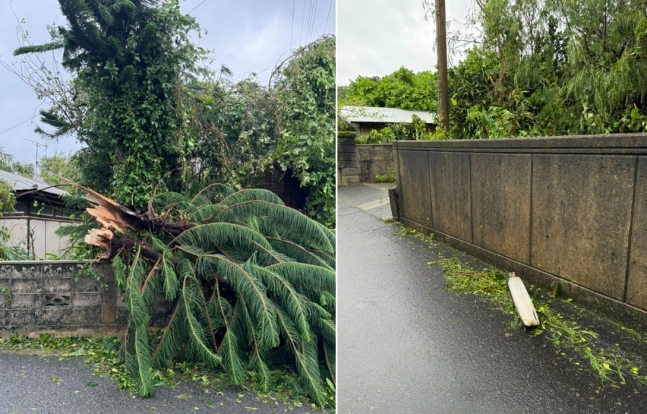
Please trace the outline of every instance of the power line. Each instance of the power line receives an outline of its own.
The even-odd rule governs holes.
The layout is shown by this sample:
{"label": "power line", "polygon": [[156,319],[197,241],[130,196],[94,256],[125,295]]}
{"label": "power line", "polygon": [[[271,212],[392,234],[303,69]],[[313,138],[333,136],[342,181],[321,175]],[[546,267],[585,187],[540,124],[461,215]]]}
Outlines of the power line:
{"label": "power line", "polygon": [[305,33],[304,44],[307,44],[309,41],[309,34],[310,24],[312,12],[312,5],[314,4],[314,0],[311,0],[310,7],[309,5],[308,12],[308,20],[307,20]]}
{"label": "power line", "polygon": [[293,3],[293,9],[291,26],[290,39],[290,46],[289,48],[291,49],[293,33],[294,21],[295,10],[296,4],[296,0],[294,0]]}
{"label": "power line", "polygon": [[188,12],[186,13],[189,14],[196,9],[206,2],[206,0],[204,0]]}
{"label": "power line", "polygon": [[308,21],[306,29],[306,44],[310,42],[310,40],[312,32],[312,26],[314,22],[314,11],[316,7],[316,0],[312,0],[311,5],[309,12]]}
{"label": "power line", "polygon": [[314,0],[314,5],[313,9],[311,25],[310,32],[309,41],[311,40],[314,30],[315,19],[316,17],[317,4],[318,0]]}
{"label": "power line", "polygon": [[38,113],[30,118],[15,125],[2,131],[0,131],[0,134],[2,134],[11,130],[35,118],[36,117],[40,115]]}
{"label": "power line", "polygon": [[300,33],[299,47],[300,46],[302,45],[303,29],[303,26],[305,18],[305,7],[307,0],[304,0],[302,14],[302,23]]}
{"label": "power line", "polygon": [[332,8],[333,0],[331,0],[330,3],[328,12],[325,24],[323,33],[325,34],[326,32],[328,21],[330,14]]}

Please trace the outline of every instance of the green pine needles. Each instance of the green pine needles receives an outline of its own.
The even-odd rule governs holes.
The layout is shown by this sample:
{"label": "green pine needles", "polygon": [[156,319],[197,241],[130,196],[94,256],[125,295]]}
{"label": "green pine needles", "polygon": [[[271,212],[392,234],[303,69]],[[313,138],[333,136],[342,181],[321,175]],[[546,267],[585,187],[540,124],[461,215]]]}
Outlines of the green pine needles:
{"label": "green pine needles", "polygon": [[[163,368],[173,360],[197,362],[226,371],[234,384],[242,384],[246,370],[255,371],[261,390],[268,391],[271,384],[270,367],[280,367],[296,371],[313,402],[322,407],[326,402],[324,383],[335,380],[335,237],[332,231],[285,205],[277,196],[267,190],[244,190],[236,192],[225,186],[215,186],[192,198],[176,193],[165,193],[152,198],[148,215],[159,223],[173,223],[175,226],[153,226],[137,232],[114,233],[116,238],[138,239],[131,247],[122,248],[111,260],[118,285],[122,287],[129,313],[127,330],[123,338],[121,354],[129,371],[136,380],[139,394],[144,397],[154,395],[153,370]],[[147,333],[162,298],[173,305],[158,342],[150,342]]]}

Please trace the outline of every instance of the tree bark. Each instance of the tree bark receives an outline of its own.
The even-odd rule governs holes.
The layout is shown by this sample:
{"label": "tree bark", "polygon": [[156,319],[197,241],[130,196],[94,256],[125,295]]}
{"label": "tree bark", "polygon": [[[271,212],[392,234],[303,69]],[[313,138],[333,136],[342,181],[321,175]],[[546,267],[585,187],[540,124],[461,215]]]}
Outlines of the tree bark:
{"label": "tree bark", "polygon": [[172,222],[160,217],[154,216],[151,211],[145,212],[138,212],[132,208],[121,204],[92,190],[67,180],[70,183],[86,193],[86,199],[95,206],[85,209],[89,214],[95,218],[103,227],[90,230],[85,238],[85,242],[91,245],[99,247],[105,251],[97,257],[97,261],[110,261],[120,252],[126,250],[132,250],[139,246],[142,257],[154,261],[160,260],[161,254],[153,250],[152,246],[125,233],[129,230],[136,234],[142,231],[158,232],[163,231],[175,237],[192,227],[189,223],[181,222]]}

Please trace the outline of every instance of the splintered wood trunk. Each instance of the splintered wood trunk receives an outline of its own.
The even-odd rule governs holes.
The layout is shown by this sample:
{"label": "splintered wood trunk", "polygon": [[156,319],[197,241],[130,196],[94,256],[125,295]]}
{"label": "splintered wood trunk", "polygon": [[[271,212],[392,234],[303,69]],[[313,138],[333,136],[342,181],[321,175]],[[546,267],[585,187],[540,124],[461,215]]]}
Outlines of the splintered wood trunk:
{"label": "splintered wood trunk", "polygon": [[161,255],[153,250],[151,246],[126,234],[125,230],[129,230],[136,233],[145,230],[153,232],[162,230],[174,236],[178,236],[184,231],[193,226],[183,222],[172,222],[153,215],[152,210],[139,212],[134,209],[71,181],[64,180],[86,193],[86,199],[95,206],[85,209],[89,214],[95,218],[103,227],[90,230],[84,241],[90,245],[99,247],[105,251],[97,257],[98,261],[111,261],[120,251],[129,250],[141,245],[141,256],[154,261],[160,260]]}

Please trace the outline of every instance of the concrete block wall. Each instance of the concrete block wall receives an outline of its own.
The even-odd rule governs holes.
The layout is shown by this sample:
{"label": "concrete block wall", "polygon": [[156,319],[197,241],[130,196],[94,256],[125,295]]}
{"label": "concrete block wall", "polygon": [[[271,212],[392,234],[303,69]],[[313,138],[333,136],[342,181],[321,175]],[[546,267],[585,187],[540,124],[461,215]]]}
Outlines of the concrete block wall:
{"label": "concrete block wall", "polygon": [[443,240],[543,286],[554,284],[566,295],[647,326],[647,134],[619,134],[610,136],[558,137],[497,140],[397,141],[394,146],[401,217],[405,223],[428,233],[434,233]]}
{"label": "concrete block wall", "polygon": [[75,261],[18,261],[16,262],[0,262],[0,336],[8,336],[14,333],[29,334],[36,332],[57,331],[95,335],[110,334],[119,331],[125,324],[127,313],[117,311],[125,306],[119,297],[112,269],[107,264],[94,266],[93,271],[102,277],[105,286],[103,288],[97,281],[78,274],[84,265]]}
{"label": "concrete block wall", "polygon": [[359,178],[360,182],[378,182],[376,175],[387,175],[390,168],[393,162],[393,152],[391,144],[365,144],[356,146],[358,155],[359,169]]}
{"label": "concrete block wall", "polygon": [[354,140],[345,140],[338,142],[338,155],[337,166],[338,170],[337,179],[339,185],[347,185],[359,183],[359,177],[360,175],[358,157],[356,147]]}
{"label": "concrete block wall", "polygon": [[340,185],[347,185],[362,182],[377,182],[376,174],[387,175],[393,162],[393,149],[392,144],[365,144],[357,145],[351,140],[338,142],[338,181]]}

